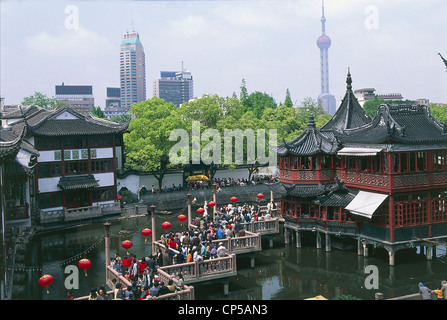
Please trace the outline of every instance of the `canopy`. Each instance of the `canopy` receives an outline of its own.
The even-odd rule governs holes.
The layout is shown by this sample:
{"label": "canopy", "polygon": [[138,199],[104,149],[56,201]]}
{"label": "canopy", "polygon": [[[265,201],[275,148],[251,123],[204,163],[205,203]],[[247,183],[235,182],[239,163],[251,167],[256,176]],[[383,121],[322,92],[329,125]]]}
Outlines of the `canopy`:
{"label": "canopy", "polygon": [[380,148],[356,148],[352,148],[346,147],[337,152],[338,155],[358,156],[374,156],[376,155],[384,149]]}
{"label": "canopy", "polygon": [[57,187],[59,187],[63,190],[67,191],[67,190],[90,189],[94,188],[99,186],[97,179],[96,181],[93,175],[75,175],[73,176],[65,177],[61,177]]}
{"label": "canopy", "polygon": [[351,213],[366,217],[371,219],[373,214],[378,208],[385,200],[389,196],[386,195],[368,192],[363,191],[359,191],[358,195],[344,208],[350,211]]}
{"label": "canopy", "polygon": [[203,175],[192,175],[194,176],[190,176],[184,181],[188,182],[197,181],[209,181],[209,178],[207,176]]}
{"label": "canopy", "polygon": [[317,296],[310,298],[304,299],[307,300],[328,300],[328,299],[321,295],[317,295]]}

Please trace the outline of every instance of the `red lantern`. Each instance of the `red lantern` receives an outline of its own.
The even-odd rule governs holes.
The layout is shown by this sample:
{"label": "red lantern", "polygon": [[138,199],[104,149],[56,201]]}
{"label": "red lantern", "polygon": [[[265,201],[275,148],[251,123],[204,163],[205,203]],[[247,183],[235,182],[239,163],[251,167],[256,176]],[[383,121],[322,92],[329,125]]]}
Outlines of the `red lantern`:
{"label": "red lantern", "polygon": [[265,196],[261,193],[257,194],[257,196],[258,199],[263,199],[264,197]]}
{"label": "red lantern", "polygon": [[238,201],[238,198],[234,196],[230,198],[230,201],[234,203]]}
{"label": "red lantern", "polygon": [[142,230],[141,233],[144,237],[145,235],[145,244],[147,241],[147,237],[151,236],[152,232],[151,229],[146,228]]}
{"label": "red lantern", "polygon": [[181,222],[181,226],[183,222],[186,221],[187,217],[185,215],[181,214],[176,218]]}
{"label": "red lantern", "polygon": [[123,198],[123,196],[119,195],[117,198],[117,200],[121,201]]}
{"label": "red lantern", "polygon": [[212,208],[212,207],[216,206],[216,202],[214,201],[210,201],[208,204],[208,206]]}
{"label": "red lantern", "polygon": [[82,259],[78,261],[78,267],[82,269],[84,269],[85,275],[86,277],[87,275],[87,269],[91,267],[91,261],[88,259]]}
{"label": "red lantern", "polygon": [[47,289],[47,295],[49,292],[48,287],[53,283],[54,279],[51,275],[45,274],[40,278],[38,282],[40,286],[48,288]]}
{"label": "red lantern", "polygon": [[196,212],[198,212],[196,213],[200,215],[204,214],[205,211],[204,208],[198,208]]}
{"label": "red lantern", "polygon": [[167,221],[163,222],[165,223],[162,223],[161,227],[166,230],[170,228],[171,228],[171,223]]}
{"label": "red lantern", "polygon": [[127,251],[129,249],[133,246],[133,243],[129,240],[124,240],[121,245],[122,245],[123,248],[127,250],[126,251],[128,255],[129,253]]}

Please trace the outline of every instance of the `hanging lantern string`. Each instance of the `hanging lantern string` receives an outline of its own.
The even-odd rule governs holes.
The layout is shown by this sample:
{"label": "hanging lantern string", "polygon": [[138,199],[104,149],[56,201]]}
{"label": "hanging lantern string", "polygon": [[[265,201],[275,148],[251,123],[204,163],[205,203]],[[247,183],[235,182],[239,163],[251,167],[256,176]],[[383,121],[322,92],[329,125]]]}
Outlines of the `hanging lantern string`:
{"label": "hanging lantern string", "polygon": [[[45,265],[45,270],[50,269],[48,270],[59,268],[59,267],[76,261],[83,257],[90,252],[100,244],[102,243],[105,237],[106,236],[102,236],[101,238],[85,250],[71,257],[61,261],[60,262],[47,265]],[[13,268],[11,267],[5,268],[9,271],[42,271],[43,267],[33,266],[26,266],[22,267],[20,266],[16,266]]]}
{"label": "hanging lantern string", "polygon": [[[102,237],[86,249],[83,251],[73,256],[63,260],[57,263],[53,263],[45,266],[45,270],[49,270],[58,268],[65,265],[70,264],[77,261],[82,258],[94,249],[105,240],[105,234]],[[5,269],[9,271],[16,271],[20,272],[21,271],[25,272],[32,271],[42,271],[44,268],[37,266],[25,266],[17,265],[13,267],[6,267]],[[141,226],[139,228],[128,232],[126,236],[132,236],[140,232]],[[124,235],[120,234],[109,233],[110,236],[118,237],[122,237]],[[181,214],[187,209],[187,204],[181,210]],[[151,223],[147,222],[143,227],[149,227]]]}

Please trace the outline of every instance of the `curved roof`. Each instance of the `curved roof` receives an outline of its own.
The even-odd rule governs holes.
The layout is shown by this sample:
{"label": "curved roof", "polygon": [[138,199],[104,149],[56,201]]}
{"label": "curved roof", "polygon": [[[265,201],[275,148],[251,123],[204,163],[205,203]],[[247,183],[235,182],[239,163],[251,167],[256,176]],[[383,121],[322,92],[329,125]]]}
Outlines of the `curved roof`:
{"label": "curved roof", "polygon": [[289,142],[285,142],[279,145],[276,153],[280,156],[288,155],[286,154],[290,153],[295,155],[304,156],[308,156],[313,155],[318,153],[329,154],[335,154],[338,146],[336,141],[331,134],[324,134],[316,128],[314,119],[313,114],[311,114],[307,128],[295,139]]}
{"label": "curved roof", "polygon": [[[31,134],[37,136],[59,136],[82,135],[98,135],[119,133],[124,132],[127,128],[129,123],[119,124],[111,121],[105,120],[95,117],[91,114],[85,115],[79,113],[66,106],[49,112],[35,124],[28,123],[28,129]],[[60,119],[64,114],[69,116],[65,119]]]}
{"label": "curved roof", "polygon": [[322,131],[330,131],[341,132],[345,130],[354,128],[359,127],[371,122],[372,119],[366,112],[359,103],[352,90],[352,80],[350,72],[348,70],[347,81],[346,79],[347,87],[346,93],[339,107],[335,113],[332,117],[320,130]]}
{"label": "curved roof", "polygon": [[389,143],[393,142],[411,144],[438,143],[447,143],[447,125],[435,119],[431,113],[429,107],[425,105],[394,104],[383,104],[378,109],[375,117],[371,123],[357,128],[336,133],[337,137],[343,142],[360,143]]}

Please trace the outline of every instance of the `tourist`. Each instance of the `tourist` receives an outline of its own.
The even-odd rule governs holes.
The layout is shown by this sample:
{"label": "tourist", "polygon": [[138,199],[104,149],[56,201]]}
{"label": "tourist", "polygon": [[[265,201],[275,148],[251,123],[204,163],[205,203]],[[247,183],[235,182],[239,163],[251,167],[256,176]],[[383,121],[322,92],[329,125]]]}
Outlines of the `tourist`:
{"label": "tourist", "polygon": [[125,291],[127,290],[127,287],[122,285],[121,283],[117,283],[114,297],[116,298],[114,299],[119,299],[124,300],[126,297]]}
{"label": "tourist", "polygon": [[167,248],[163,253],[162,255],[163,265],[164,266],[172,265],[172,258],[169,250]]}
{"label": "tourist", "polygon": [[193,258],[192,249],[189,249],[188,252],[186,260],[186,263],[193,262]]}
{"label": "tourist", "polygon": [[175,286],[176,286],[173,280],[171,278],[168,282],[167,288],[168,288],[170,292],[174,292],[175,290]]}
{"label": "tourist", "polygon": [[184,281],[183,276],[184,275],[180,274],[178,276],[178,281],[176,286],[175,287],[176,291],[182,291],[184,288]]}
{"label": "tourist", "polygon": [[109,300],[109,299],[104,287],[102,286],[101,286],[98,292],[97,300]]}
{"label": "tourist", "polygon": [[143,273],[143,270],[145,270],[147,266],[147,262],[145,256],[140,262],[138,266],[138,270],[140,275],[144,274]]}
{"label": "tourist", "polygon": [[226,255],[226,249],[222,242],[221,243],[220,241],[219,246],[217,249],[217,255],[218,257],[222,257]]}
{"label": "tourist", "polygon": [[67,294],[67,299],[65,300],[74,300],[73,294],[72,291],[68,291]]}
{"label": "tourist", "polygon": [[88,298],[88,300],[98,300],[97,298],[98,292],[97,294],[97,290],[96,288],[92,288],[90,292],[90,294]]}
{"label": "tourist", "polygon": [[172,291],[166,286],[164,282],[160,282],[159,295],[160,296],[166,294],[172,293],[174,291]]}
{"label": "tourist", "polygon": [[127,254],[122,260],[122,272],[125,273],[127,272],[125,271],[128,271],[131,264],[131,261],[129,256]]}
{"label": "tourist", "polygon": [[154,298],[154,297],[158,297],[159,295],[159,283],[158,281],[154,281],[154,283],[152,287],[151,287],[149,291],[149,295]]}
{"label": "tourist", "polygon": [[432,290],[425,286],[421,282],[418,284],[419,290],[419,292],[421,296],[422,300],[431,300],[431,294]]}
{"label": "tourist", "polygon": [[146,259],[147,263],[147,267],[149,268],[149,274],[156,269],[156,262],[152,254]]}

